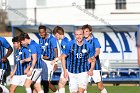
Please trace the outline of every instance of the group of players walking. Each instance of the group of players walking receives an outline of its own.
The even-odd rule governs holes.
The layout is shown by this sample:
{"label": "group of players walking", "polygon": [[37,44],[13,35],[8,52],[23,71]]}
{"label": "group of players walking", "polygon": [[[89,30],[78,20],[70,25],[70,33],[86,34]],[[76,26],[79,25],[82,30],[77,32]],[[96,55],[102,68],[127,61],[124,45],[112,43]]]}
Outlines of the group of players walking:
{"label": "group of players walking", "polygon": [[[85,25],[76,29],[74,32],[74,40],[69,40],[64,34],[64,30],[61,26],[56,26],[53,30],[53,35],[49,34],[47,31],[46,26],[42,25],[40,25],[38,29],[39,30],[40,40],[39,38],[39,43],[37,43],[32,39],[30,37],[27,33],[22,33],[18,36],[13,37],[12,41],[15,49],[15,64],[14,68],[11,72],[10,76],[11,80],[10,88],[9,88],[10,93],[15,93],[17,86],[24,86],[26,90],[26,93],[49,93],[49,89],[50,89],[55,93],[65,93],[65,85],[68,80],[69,84],[69,87],[70,93],[87,93],[87,87],[89,78],[93,78],[94,82],[97,84],[98,88],[101,92],[102,93],[107,93],[106,89],[104,88],[103,83],[101,77],[101,69],[99,56],[101,47],[99,42],[98,39],[93,36],[92,31],[92,27],[89,25]],[[12,52],[12,48],[9,43],[8,43],[4,37],[0,37],[0,68],[1,72],[6,72],[8,68],[8,63],[9,63],[7,58]],[[51,83],[51,79],[54,71],[56,71],[58,67],[58,63],[62,64],[62,71],[58,85],[58,89],[52,84]],[[5,91],[9,91],[2,88],[1,87],[2,93],[9,93],[9,92],[4,92]],[[3,47],[4,48],[8,49],[7,53],[5,55]],[[5,75],[1,75],[2,77]],[[1,80],[3,79],[5,78],[1,78]]]}

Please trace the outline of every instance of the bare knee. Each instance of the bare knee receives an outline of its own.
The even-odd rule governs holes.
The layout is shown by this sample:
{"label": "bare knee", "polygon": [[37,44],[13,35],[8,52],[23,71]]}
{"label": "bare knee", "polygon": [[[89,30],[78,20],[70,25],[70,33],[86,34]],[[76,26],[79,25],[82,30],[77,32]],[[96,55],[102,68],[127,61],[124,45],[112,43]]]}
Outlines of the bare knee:
{"label": "bare knee", "polygon": [[84,93],[84,91],[77,90],[79,91],[76,93]]}
{"label": "bare knee", "polygon": [[100,91],[104,89],[103,82],[99,82],[98,81],[97,86]]}
{"label": "bare knee", "polygon": [[72,93],[78,93],[76,92],[69,92]]}
{"label": "bare knee", "polygon": [[24,85],[26,89],[27,88],[30,88],[30,86],[32,82],[31,80],[26,80]]}
{"label": "bare knee", "polygon": [[40,83],[36,83],[34,86],[36,91],[38,92],[43,90],[42,89],[42,88]]}
{"label": "bare knee", "polygon": [[14,93],[14,92],[16,88],[16,86],[12,85],[10,87],[10,93]]}
{"label": "bare knee", "polygon": [[78,89],[76,88],[71,88],[70,91],[70,93],[77,93]]}
{"label": "bare knee", "polygon": [[62,78],[60,79],[58,84],[59,88],[64,88],[67,81],[66,79]]}
{"label": "bare knee", "polygon": [[83,88],[78,88],[78,93],[84,93],[85,89]]}

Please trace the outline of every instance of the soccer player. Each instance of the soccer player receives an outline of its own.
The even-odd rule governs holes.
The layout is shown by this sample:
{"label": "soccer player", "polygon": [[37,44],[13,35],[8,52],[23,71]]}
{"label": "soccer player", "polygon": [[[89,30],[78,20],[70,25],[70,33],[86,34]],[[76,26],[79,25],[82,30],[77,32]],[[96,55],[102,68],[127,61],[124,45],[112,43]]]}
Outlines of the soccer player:
{"label": "soccer player", "polygon": [[93,76],[92,77],[95,83],[97,84],[98,88],[101,92],[102,93],[107,93],[107,90],[104,88],[103,83],[101,77],[101,68],[99,56],[100,52],[100,48],[101,48],[100,44],[97,38],[95,38],[92,34],[92,27],[89,25],[85,25],[81,28],[84,30],[84,36],[87,42],[88,42],[93,46],[95,53],[94,58],[95,56],[96,60],[95,66],[93,72]]}
{"label": "soccer player", "polygon": [[21,64],[20,61],[21,60],[23,60],[30,57],[29,54],[29,52],[27,48],[26,47],[22,47],[20,41],[19,42],[19,37],[17,36],[13,38],[12,41],[14,46],[16,50],[15,57],[15,66],[13,71],[11,72],[10,76],[11,80],[12,78],[10,88],[10,93],[14,93],[18,85],[19,86],[23,86],[25,82],[26,78],[27,71],[25,70],[28,70],[30,66],[29,64],[30,60],[25,62]]}
{"label": "soccer player", "polygon": [[[84,91],[87,87],[88,81],[88,76],[91,75],[89,76],[93,75],[94,62],[93,57],[94,53],[93,48],[87,41],[85,41],[83,37],[84,37],[83,30],[80,28],[79,28],[74,32],[75,36],[75,40],[71,41],[68,45],[67,43],[66,49],[62,55],[62,64],[64,71],[64,77],[67,78],[68,78],[69,75],[69,85],[70,93],[84,93]],[[68,57],[68,67],[66,70],[66,62],[65,62],[67,55]],[[67,71],[68,68],[68,73]]]}
{"label": "soccer player", "polygon": [[[37,92],[40,93],[44,93],[41,87],[41,83],[40,85],[41,79],[42,66],[41,53],[41,48],[34,40],[30,39],[29,35],[26,33],[21,33],[20,36],[20,41],[23,46],[27,46],[28,49],[30,54],[31,54],[31,64],[30,69],[27,74],[27,78],[24,85],[26,89],[26,93],[32,93],[30,86],[33,81],[35,81],[34,87]],[[19,63],[22,63],[27,62],[25,61],[29,59],[28,58],[23,60]]]}
{"label": "soccer player", "polygon": [[[66,47],[67,43],[68,45],[69,39],[68,38],[64,36],[64,31],[62,27],[56,26],[53,31],[53,33],[55,37],[57,40],[58,49],[60,50],[58,53],[59,57],[58,57],[61,61],[61,56],[64,51],[65,51]],[[59,89],[59,93],[65,93],[65,84],[67,83],[67,79],[65,77],[64,79],[63,70],[61,67],[62,74],[61,72],[59,83],[58,82]],[[59,60],[55,59],[54,62]]]}
{"label": "soccer player", "polygon": [[[9,75],[11,70],[9,62],[7,58],[8,57],[10,56],[13,50],[9,43],[8,42],[5,38],[0,36],[0,70],[3,72],[0,72],[4,74],[2,76],[1,74],[0,82],[2,80],[1,84],[2,82],[3,84],[6,80],[6,77]],[[6,54],[5,49],[7,49],[8,50]]]}
{"label": "soccer player", "polygon": [[[55,86],[51,84],[51,83],[50,81],[53,73],[52,69],[53,71],[53,64],[51,67],[51,61],[58,57],[58,52],[56,40],[53,36],[48,33],[47,34],[47,30],[45,26],[44,25],[40,25],[38,31],[39,29],[39,33],[41,37],[39,40],[39,44],[41,45],[42,49],[42,51],[43,61],[46,62],[48,68],[43,68],[44,72],[44,74],[47,73],[48,73],[48,78],[46,78],[47,76],[45,77],[43,74],[42,78],[42,83],[44,87],[44,92],[47,93],[49,92],[47,91],[45,91],[46,86],[48,85],[47,83],[49,83],[49,84],[49,88],[55,93],[57,93],[58,92]],[[57,68],[57,64],[54,65],[54,70],[58,69]],[[45,69],[48,69],[48,72],[45,72]]]}

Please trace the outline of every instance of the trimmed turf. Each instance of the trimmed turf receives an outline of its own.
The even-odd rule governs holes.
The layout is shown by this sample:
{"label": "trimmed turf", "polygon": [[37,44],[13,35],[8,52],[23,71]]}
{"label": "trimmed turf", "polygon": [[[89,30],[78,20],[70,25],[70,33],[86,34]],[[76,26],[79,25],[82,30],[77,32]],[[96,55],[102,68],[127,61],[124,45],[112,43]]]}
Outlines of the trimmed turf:
{"label": "trimmed turf", "polygon": [[[108,92],[109,93],[140,93],[140,86],[106,86],[106,88]],[[100,93],[100,90],[99,92],[96,86],[88,86],[88,93]],[[25,89],[23,87],[19,87],[17,88],[15,93],[25,93]],[[66,86],[66,93],[69,93],[68,86]],[[51,90],[50,93],[53,93]]]}

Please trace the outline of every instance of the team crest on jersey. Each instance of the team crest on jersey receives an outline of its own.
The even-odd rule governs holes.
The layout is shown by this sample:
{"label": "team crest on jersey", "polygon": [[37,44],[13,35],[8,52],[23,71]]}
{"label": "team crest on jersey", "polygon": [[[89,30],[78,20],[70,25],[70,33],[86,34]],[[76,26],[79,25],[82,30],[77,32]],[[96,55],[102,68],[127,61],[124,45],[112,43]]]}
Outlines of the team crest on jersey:
{"label": "team crest on jersey", "polygon": [[23,54],[21,53],[23,52],[19,52],[19,55]]}
{"label": "team crest on jersey", "polygon": [[30,52],[31,52],[30,48],[29,51]]}
{"label": "team crest on jersey", "polygon": [[16,56],[16,61],[19,61],[20,60],[19,56]]}
{"label": "team crest on jersey", "polygon": [[48,43],[46,41],[45,45],[48,46]]}
{"label": "team crest on jersey", "polygon": [[64,45],[61,47],[64,49],[67,47]]}
{"label": "team crest on jersey", "polygon": [[45,46],[42,46],[42,49],[45,50]]}
{"label": "team crest on jersey", "polygon": [[88,51],[86,49],[82,49],[82,53],[86,53]]}

